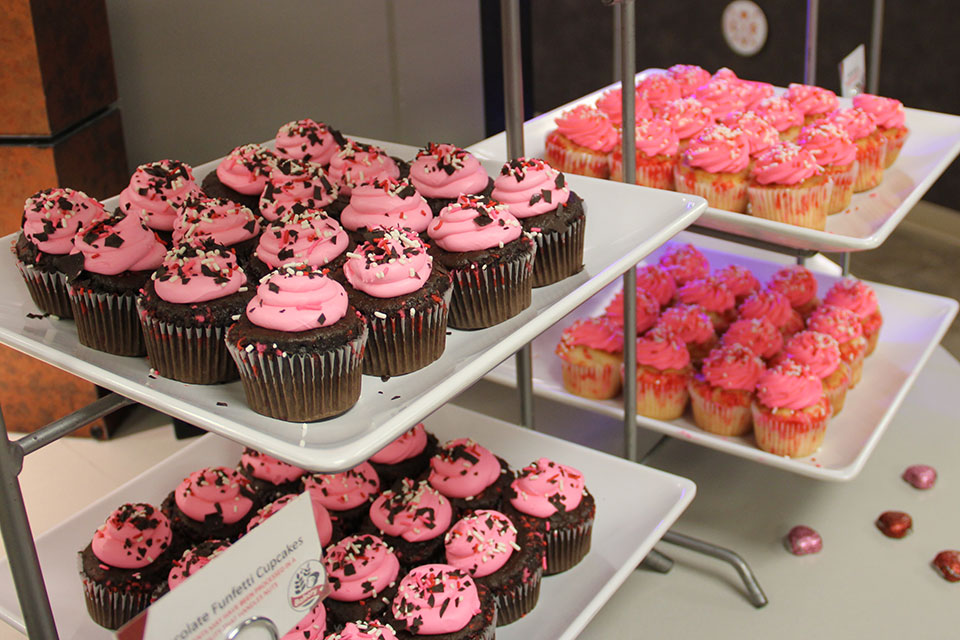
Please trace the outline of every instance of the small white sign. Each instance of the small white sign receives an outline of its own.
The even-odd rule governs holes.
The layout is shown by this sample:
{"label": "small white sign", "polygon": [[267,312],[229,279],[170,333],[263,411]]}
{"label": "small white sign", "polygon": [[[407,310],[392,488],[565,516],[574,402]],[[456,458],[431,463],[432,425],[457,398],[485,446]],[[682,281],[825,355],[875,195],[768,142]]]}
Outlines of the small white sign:
{"label": "small white sign", "polygon": [[865,91],[866,83],[866,73],[865,46],[861,44],[848,55],[844,58],[840,64],[841,95],[846,98],[850,98]]}
{"label": "small white sign", "polygon": [[281,636],[293,628],[328,591],[327,577],[322,561],[322,549],[316,527],[312,504],[308,494],[304,493],[216,557],[207,565],[118,631],[117,638],[121,640],[221,640],[226,632],[248,618],[259,616],[267,618],[273,622]]}
{"label": "small white sign", "polygon": [[736,53],[742,56],[752,56],[758,53],[763,47],[766,41],[768,33],[768,25],[764,12],[756,3],[749,0],[734,0],[724,10],[722,16],[722,30],[725,40],[730,48]]}

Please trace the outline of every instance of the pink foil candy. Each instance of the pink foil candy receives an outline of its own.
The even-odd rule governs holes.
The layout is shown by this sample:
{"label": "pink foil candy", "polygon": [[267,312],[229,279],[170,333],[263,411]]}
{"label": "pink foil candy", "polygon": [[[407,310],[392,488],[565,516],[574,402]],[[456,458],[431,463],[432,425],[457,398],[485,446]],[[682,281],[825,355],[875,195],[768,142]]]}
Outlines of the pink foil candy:
{"label": "pink foil candy", "polygon": [[804,555],[816,553],[822,550],[822,539],[819,533],[809,527],[803,525],[799,525],[792,528],[787,535],[785,542],[788,550],[795,555]]}
{"label": "pink foil candy", "polygon": [[960,551],[954,550],[945,550],[937,554],[932,563],[946,581],[955,582],[960,581]]}
{"label": "pink foil candy", "polygon": [[896,511],[886,511],[879,516],[875,523],[877,527],[882,533],[888,537],[897,539],[905,537],[912,529],[912,519],[910,515],[904,512]]}
{"label": "pink foil candy", "polygon": [[935,469],[928,465],[918,465],[910,465],[903,473],[902,478],[916,489],[923,490],[929,489],[933,487],[937,478],[937,473]]}

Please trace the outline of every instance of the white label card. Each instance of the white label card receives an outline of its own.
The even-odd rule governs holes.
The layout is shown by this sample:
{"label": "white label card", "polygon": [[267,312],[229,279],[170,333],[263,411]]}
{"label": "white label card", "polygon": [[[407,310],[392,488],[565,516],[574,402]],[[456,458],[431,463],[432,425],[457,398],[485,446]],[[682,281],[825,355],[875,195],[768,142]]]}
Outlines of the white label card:
{"label": "white label card", "polygon": [[119,640],[222,640],[226,632],[248,618],[259,616],[271,619],[281,637],[303,619],[318,601],[328,593],[327,579],[322,560],[322,547],[319,540],[312,505],[308,494],[304,493],[217,556],[213,560],[117,632]]}
{"label": "white label card", "polygon": [[866,85],[866,73],[865,46],[861,44],[844,58],[840,64],[841,95],[846,98],[850,98],[865,91]]}

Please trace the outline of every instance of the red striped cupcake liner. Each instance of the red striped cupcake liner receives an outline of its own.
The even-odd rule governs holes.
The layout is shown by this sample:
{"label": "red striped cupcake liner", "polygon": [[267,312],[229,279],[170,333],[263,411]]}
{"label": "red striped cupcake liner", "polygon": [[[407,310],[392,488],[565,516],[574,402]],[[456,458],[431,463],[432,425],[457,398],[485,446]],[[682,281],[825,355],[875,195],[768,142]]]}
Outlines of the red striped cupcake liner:
{"label": "red striped cupcake liner", "polygon": [[832,188],[831,181],[821,176],[809,179],[797,185],[765,185],[751,184],[748,190],[750,205],[750,212],[753,216],[803,227],[821,230],[825,229],[827,216],[826,207]]}
{"label": "red striped cupcake liner", "polygon": [[[720,436],[741,436],[749,433],[752,428],[751,400],[753,395],[748,392],[742,392],[743,404],[737,404],[717,402],[711,398],[712,387],[707,383],[693,379],[689,384],[690,399],[695,423],[703,430]],[[724,397],[733,397],[733,392],[725,392]]]}
{"label": "red striped cupcake liner", "polygon": [[874,188],[882,181],[886,155],[887,139],[880,131],[876,130],[868,136],[855,141],[858,148],[857,159],[859,169],[854,185],[854,193],[859,193]]}
{"label": "red striped cupcake liner", "polygon": [[[638,151],[637,155],[635,175],[635,184],[652,188],[667,190],[674,190],[674,170],[678,160],[677,156],[659,156],[649,157]],[[610,179],[623,182],[623,174],[622,153],[617,151],[610,155]]]}
{"label": "red striped cupcake liner", "polygon": [[748,201],[747,191],[748,183],[746,171],[739,173],[719,173],[715,174],[686,166],[682,161],[675,166],[674,177],[676,191],[699,196],[706,199],[710,207],[741,213],[745,213]]}
{"label": "red striped cupcake liner", "polygon": [[580,146],[555,131],[548,134],[545,143],[545,159],[552,167],[562,172],[605,179],[609,177],[608,154],[604,152],[595,150]]}
{"label": "red striped cupcake liner", "polygon": [[574,395],[594,399],[609,399],[617,396],[621,393],[622,383],[620,373],[621,364],[612,365],[599,363],[591,366],[577,365],[561,359],[562,376],[564,389]]}
{"label": "red striped cupcake liner", "polygon": [[759,447],[764,451],[777,455],[795,458],[809,456],[816,452],[822,444],[830,414],[829,402],[825,398],[821,400],[822,406],[818,408],[819,415],[814,415],[801,411],[785,413],[775,412],[754,402],[752,408],[755,436]]}
{"label": "red striped cupcake liner", "polygon": [[883,134],[887,139],[887,146],[885,154],[884,164],[885,168],[889,168],[897,159],[908,135],[910,131],[905,127],[896,127],[881,130]]}
{"label": "red striped cupcake liner", "polygon": [[829,178],[833,185],[826,207],[827,215],[838,213],[849,207],[853,192],[854,183],[859,170],[858,162],[855,160],[847,166],[826,166],[824,174]]}

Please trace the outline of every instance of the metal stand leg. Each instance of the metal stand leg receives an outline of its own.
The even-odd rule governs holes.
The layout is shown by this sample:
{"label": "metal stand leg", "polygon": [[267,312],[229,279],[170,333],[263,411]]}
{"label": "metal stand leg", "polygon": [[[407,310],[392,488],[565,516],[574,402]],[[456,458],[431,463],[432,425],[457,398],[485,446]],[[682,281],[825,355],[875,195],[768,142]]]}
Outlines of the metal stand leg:
{"label": "metal stand leg", "polygon": [[521,425],[529,429],[534,429],[534,418],[532,372],[532,351],[529,343],[518,351],[516,355],[516,374],[517,388],[520,396],[521,416]]}
{"label": "metal stand leg", "polygon": [[673,568],[674,562],[670,557],[654,549],[652,549],[640,564],[640,568],[648,569],[662,574],[666,574]]}
{"label": "metal stand leg", "polygon": [[870,94],[878,94],[879,88],[880,61],[881,57],[882,38],[884,15],[884,0],[874,0],[873,5],[873,10],[869,64],[868,65],[868,80],[867,89]]}
{"label": "metal stand leg", "polygon": [[748,599],[757,608],[762,608],[768,604],[768,600],[749,566],[739,555],[734,552],[688,536],[669,530],[663,537],[663,541],[724,561],[734,567],[740,576],[747,591]]}
{"label": "metal stand leg", "polygon": [[810,85],[814,85],[816,80],[817,48],[818,24],[818,14],[819,0],[807,0],[806,25],[805,50],[804,77],[804,83]]}
{"label": "metal stand leg", "polygon": [[850,274],[850,253],[843,253],[842,256],[841,261],[842,275],[845,277]]}

